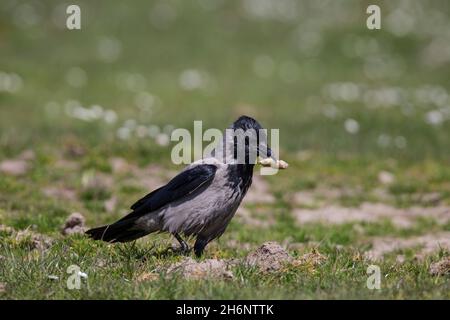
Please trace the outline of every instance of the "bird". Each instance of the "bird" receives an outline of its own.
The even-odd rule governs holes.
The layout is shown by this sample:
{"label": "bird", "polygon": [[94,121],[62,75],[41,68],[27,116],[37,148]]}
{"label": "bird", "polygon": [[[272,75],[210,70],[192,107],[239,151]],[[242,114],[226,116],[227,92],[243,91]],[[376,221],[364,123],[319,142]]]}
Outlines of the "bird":
{"label": "bird", "polygon": [[[268,146],[266,137],[256,137],[256,143],[251,143],[251,137],[248,133],[262,132],[263,127],[254,119],[248,116],[240,116],[226,131],[222,139],[210,154],[188,165],[177,175],[165,185],[151,192],[133,204],[130,213],[114,223],[88,230],[86,234],[94,240],[101,240],[112,243],[133,241],[155,232],[167,232],[173,235],[179,243],[182,252],[189,253],[191,249],[183,237],[195,237],[194,252],[197,257],[201,257],[208,243],[220,237],[225,231],[252,183],[253,172],[256,161],[252,159],[253,155],[274,159],[272,151]],[[236,132],[244,133],[250,139],[238,140]],[[245,156],[243,161],[238,161],[241,154]]]}

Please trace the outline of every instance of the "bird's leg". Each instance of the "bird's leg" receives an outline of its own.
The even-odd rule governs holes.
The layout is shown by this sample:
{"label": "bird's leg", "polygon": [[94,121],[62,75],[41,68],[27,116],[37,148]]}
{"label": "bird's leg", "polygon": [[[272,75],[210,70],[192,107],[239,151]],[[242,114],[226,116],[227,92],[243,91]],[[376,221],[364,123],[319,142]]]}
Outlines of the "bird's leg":
{"label": "bird's leg", "polygon": [[194,251],[196,256],[200,258],[203,253],[204,249],[208,243],[208,240],[205,238],[198,236],[194,245]]}
{"label": "bird's leg", "polygon": [[181,246],[181,251],[184,253],[190,252],[188,251],[190,250],[188,245],[181,237],[178,233],[175,233],[173,234],[174,236],[180,244]]}

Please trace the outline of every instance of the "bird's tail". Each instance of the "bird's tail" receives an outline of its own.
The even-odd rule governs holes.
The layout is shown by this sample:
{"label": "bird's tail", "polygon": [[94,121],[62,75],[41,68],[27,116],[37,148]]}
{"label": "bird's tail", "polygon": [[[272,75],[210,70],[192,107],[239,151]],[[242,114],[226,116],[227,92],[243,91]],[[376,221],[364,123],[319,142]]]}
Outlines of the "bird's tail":
{"label": "bird's tail", "polygon": [[135,224],[136,218],[128,218],[130,219],[120,220],[112,224],[104,226],[91,229],[85,232],[88,236],[95,240],[100,240],[108,242],[127,242],[135,240],[148,234],[148,232],[144,230],[137,228]]}

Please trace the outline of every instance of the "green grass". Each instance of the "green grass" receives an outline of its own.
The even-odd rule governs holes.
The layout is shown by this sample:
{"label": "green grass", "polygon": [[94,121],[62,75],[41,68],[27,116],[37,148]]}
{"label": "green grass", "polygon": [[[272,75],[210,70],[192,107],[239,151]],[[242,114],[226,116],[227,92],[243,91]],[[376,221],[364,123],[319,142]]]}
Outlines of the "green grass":
{"label": "green grass", "polygon": [[[158,270],[163,266],[179,260],[178,256],[158,257],[158,249],[149,250],[144,244],[111,246],[97,243],[93,244],[79,237],[59,241],[50,250],[40,254],[31,254],[11,243],[2,242],[1,251],[7,261],[2,266],[0,276],[8,285],[4,298],[27,299],[43,298],[62,299],[190,299],[195,298],[202,299],[251,299],[255,298],[272,299],[294,298],[299,299],[404,299],[425,299],[429,298],[448,299],[448,280],[444,277],[433,277],[428,274],[429,262],[440,257],[434,256],[423,262],[418,263],[408,262],[399,266],[389,259],[379,265],[382,271],[382,290],[368,290],[366,284],[368,263],[358,258],[358,249],[338,250],[332,247],[322,246],[318,249],[329,258],[320,268],[308,269],[293,267],[285,269],[282,273],[262,274],[257,270],[243,265],[238,265],[233,268],[235,278],[231,280],[206,279],[202,280],[186,280],[177,276],[167,277],[162,271],[154,280],[140,282],[137,278],[143,273]],[[88,275],[88,279],[82,279],[81,290],[68,290],[66,284],[69,275],[65,269],[75,263]],[[233,252],[223,251],[220,256],[234,255]],[[57,276],[58,280],[49,279],[49,275]]]}
{"label": "green grass", "polygon": [[[296,192],[338,191],[338,196],[321,195],[319,200],[329,205],[356,208],[367,202],[381,202],[397,208],[450,206],[450,62],[445,54],[450,13],[448,0],[410,1],[408,7],[393,1],[377,1],[382,11],[382,30],[369,32],[365,25],[366,2],[352,1],[294,1],[296,8],[264,10],[262,17],[250,9],[252,1],[133,1],[132,6],[119,1],[78,1],[82,11],[82,31],[67,31],[57,18],[61,1],[36,2],[7,0],[0,2],[0,72],[18,75],[22,84],[14,93],[0,89],[0,161],[18,158],[24,150],[32,150],[35,155],[25,176],[16,176],[0,173],[0,224],[53,237],[55,243],[47,250],[30,250],[31,243],[0,231],[0,291],[1,299],[157,299],[194,298],[419,299],[449,299],[449,277],[429,275],[429,265],[449,254],[443,250],[418,261],[413,257],[421,248],[410,248],[388,254],[379,265],[383,274],[381,291],[366,289],[368,260],[361,258],[375,237],[405,238],[450,231],[450,224],[425,217],[402,229],[387,220],[340,224],[314,223],[299,225],[292,213],[299,207],[317,209],[321,205],[295,204],[291,198]],[[181,168],[170,163],[171,146],[160,146],[153,137],[140,138],[135,129],[127,139],[120,139],[117,132],[135,122],[137,126],[180,127],[191,129],[195,120],[203,120],[203,128],[225,128],[241,113],[256,117],[266,128],[280,128],[281,158],[291,163],[288,170],[266,179],[276,202],[247,206],[253,217],[269,223],[267,227],[256,227],[236,216],[222,238],[208,246],[205,258],[244,258],[251,249],[271,240],[295,246],[288,252],[295,257],[316,249],[328,258],[324,264],[313,269],[292,266],[274,274],[265,274],[243,265],[233,266],[234,280],[207,279],[196,281],[164,275],[168,266],[182,258],[176,254],[161,254],[172,243],[168,235],[150,236],[134,244],[110,246],[77,236],[63,237],[59,231],[69,213],[82,212],[89,227],[111,222],[123,216],[134,201],[151,190],[144,186],[154,178],[165,181]],[[88,108],[96,104],[116,114],[117,120],[109,124],[100,117],[87,122],[74,116],[71,104]],[[79,291],[66,289],[67,268],[74,263],[89,275]],[[397,9],[409,16],[415,28],[398,35],[392,15]],[[202,78],[204,86],[188,91],[182,84],[187,69]],[[121,47],[115,61],[104,61],[98,47],[107,43]],[[115,171],[111,159],[123,158],[134,170]],[[73,68],[80,68],[87,82],[73,86]],[[395,180],[387,186],[378,180],[380,171],[390,172]],[[352,135],[344,127],[349,118],[357,121],[360,130]],[[155,272],[159,277],[152,281],[138,282],[139,275]],[[118,202],[112,213],[106,210],[104,202],[114,196]],[[74,196],[45,196],[49,189],[66,191]],[[443,122],[431,124],[427,120],[438,112]],[[396,263],[398,253],[407,256],[404,264]],[[168,21],[158,20],[162,13],[165,9]],[[49,280],[48,275],[58,276],[58,280]],[[31,26],[22,18],[31,18]]]}

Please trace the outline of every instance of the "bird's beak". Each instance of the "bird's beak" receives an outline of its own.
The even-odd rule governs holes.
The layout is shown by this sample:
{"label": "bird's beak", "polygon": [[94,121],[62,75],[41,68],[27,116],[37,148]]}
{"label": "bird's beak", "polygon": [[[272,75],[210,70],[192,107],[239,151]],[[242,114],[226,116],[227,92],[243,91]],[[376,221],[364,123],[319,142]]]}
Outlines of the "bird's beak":
{"label": "bird's beak", "polygon": [[265,160],[269,161],[269,159],[277,160],[273,154],[272,149],[266,146],[263,150],[265,151],[264,154],[261,154],[261,148],[258,148],[259,159],[267,159]]}
{"label": "bird's beak", "polygon": [[260,148],[258,148],[259,158],[258,156],[260,164],[266,163],[270,163],[273,161],[277,161],[277,160],[273,154],[272,150],[268,147],[265,148],[266,152],[265,154],[261,154]]}
{"label": "bird's beak", "polygon": [[275,161],[277,160],[272,151],[271,148],[267,147],[266,146],[267,153],[266,155],[268,160],[269,158],[275,160]]}

